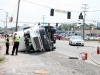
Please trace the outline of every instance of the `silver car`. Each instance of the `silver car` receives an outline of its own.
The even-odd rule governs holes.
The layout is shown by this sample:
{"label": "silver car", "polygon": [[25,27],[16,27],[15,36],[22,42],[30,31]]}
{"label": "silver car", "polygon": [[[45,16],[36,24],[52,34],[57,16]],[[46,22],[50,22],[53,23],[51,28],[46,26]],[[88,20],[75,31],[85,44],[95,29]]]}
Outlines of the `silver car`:
{"label": "silver car", "polygon": [[71,37],[69,41],[69,45],[77,45],[84,46],[84,41],[81,36],[71,36]]}

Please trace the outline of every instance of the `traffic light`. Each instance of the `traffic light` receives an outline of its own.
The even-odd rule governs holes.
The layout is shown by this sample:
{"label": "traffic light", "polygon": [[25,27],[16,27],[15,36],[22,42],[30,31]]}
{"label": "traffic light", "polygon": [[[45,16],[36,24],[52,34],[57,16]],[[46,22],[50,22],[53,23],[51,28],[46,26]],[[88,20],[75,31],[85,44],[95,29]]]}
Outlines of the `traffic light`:
{"label": "traffic light", "polygon": [[40,22],[37,24],[40,25]]}
{"label": "traffic light", "polygon": [[71,12],[68,12],[67,15],[67,19],[71,19]]}
{"label": "traffic light", "polygon": [[54,16],[54,9],[51,9],[50,12],[50,16]]}
{"label": "traffic light", "polygon": [[56,27],[58,27],[58,23],[56,23]]}
{"label": "traffic light", "polygon": [[79,19],[83,19],[83,17],[82,13],[80,13],[79,18]]}
{"label": "traffic light", "polygon": [[80,24],[82,23],[77,23]]}
{"label": "traffic light", "polygon": [[9,22],[12,22],[13,21],[13,17],[10,17],[9,20]]}

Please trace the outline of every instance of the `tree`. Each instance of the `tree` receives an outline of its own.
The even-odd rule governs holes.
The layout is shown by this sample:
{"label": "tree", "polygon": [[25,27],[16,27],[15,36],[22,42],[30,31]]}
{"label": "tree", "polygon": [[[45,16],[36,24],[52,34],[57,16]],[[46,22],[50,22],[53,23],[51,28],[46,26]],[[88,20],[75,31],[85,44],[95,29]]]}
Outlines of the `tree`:
{"label": "tree", "polygon": [[97,27],[95,25],[91,23],[90,25],[89,23],[89,29],[92,30],[90,29]]}
{"label": "tree", "polygon": [[61,29],[68,30],[69,26],[68,24],[62,24],[58,27],[56,28],[59,30],[63,30]]}
{"label": "tree", "polygon": [[67,31],[72,29],[72,27],[75,31],[77,29],[78,31],[79,27],[79,25],[78,27],[76,23],[72,23],[74,24],[62,24],[58,27],[57,28],[58,30],[62,30],[63,29]]}

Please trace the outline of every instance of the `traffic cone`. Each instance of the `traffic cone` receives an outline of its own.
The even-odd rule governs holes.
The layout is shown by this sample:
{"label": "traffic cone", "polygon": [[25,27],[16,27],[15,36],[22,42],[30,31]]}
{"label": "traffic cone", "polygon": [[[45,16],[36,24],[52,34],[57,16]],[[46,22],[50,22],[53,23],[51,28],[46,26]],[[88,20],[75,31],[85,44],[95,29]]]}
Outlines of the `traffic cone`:
{"label": "traffic cone", "polygon": [[97,48],[97,54],[100,54],[99,45]]}
{"label": "traffic cone", "polygon": [[84,52],[79,54],[81,54],[82,61],[83,60],[87,60],[88,58],[88,53]]}
{"label": "traffic cone", "polygon": [[88,53],[84,52],[85,58],[86,61],[88,57]]}

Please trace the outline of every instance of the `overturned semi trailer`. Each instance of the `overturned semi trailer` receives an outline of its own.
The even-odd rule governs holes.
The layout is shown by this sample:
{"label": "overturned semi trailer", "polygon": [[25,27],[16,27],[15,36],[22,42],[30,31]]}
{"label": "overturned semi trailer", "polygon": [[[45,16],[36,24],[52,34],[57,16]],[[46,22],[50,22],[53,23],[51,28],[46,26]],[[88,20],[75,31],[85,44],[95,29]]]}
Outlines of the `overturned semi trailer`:
{"label": "overturned semi trailer", "polygon": [[20,37],[20,42],[18,51],[19,50],[20,51],[24,51],[26,49],[25,44],[24,38],[26,34],[29,38],[29,45],[32,50],[37,51],[49,51],[57,48],[56,47],[54,47],[54,43],[55,45],[56,41],[54,38],[54,34],[56,31],[56,29],[52,26],[35,26],[31,27],[27,27],[22,29],[24,30],[15,32],[13,33],[17,33]]}

